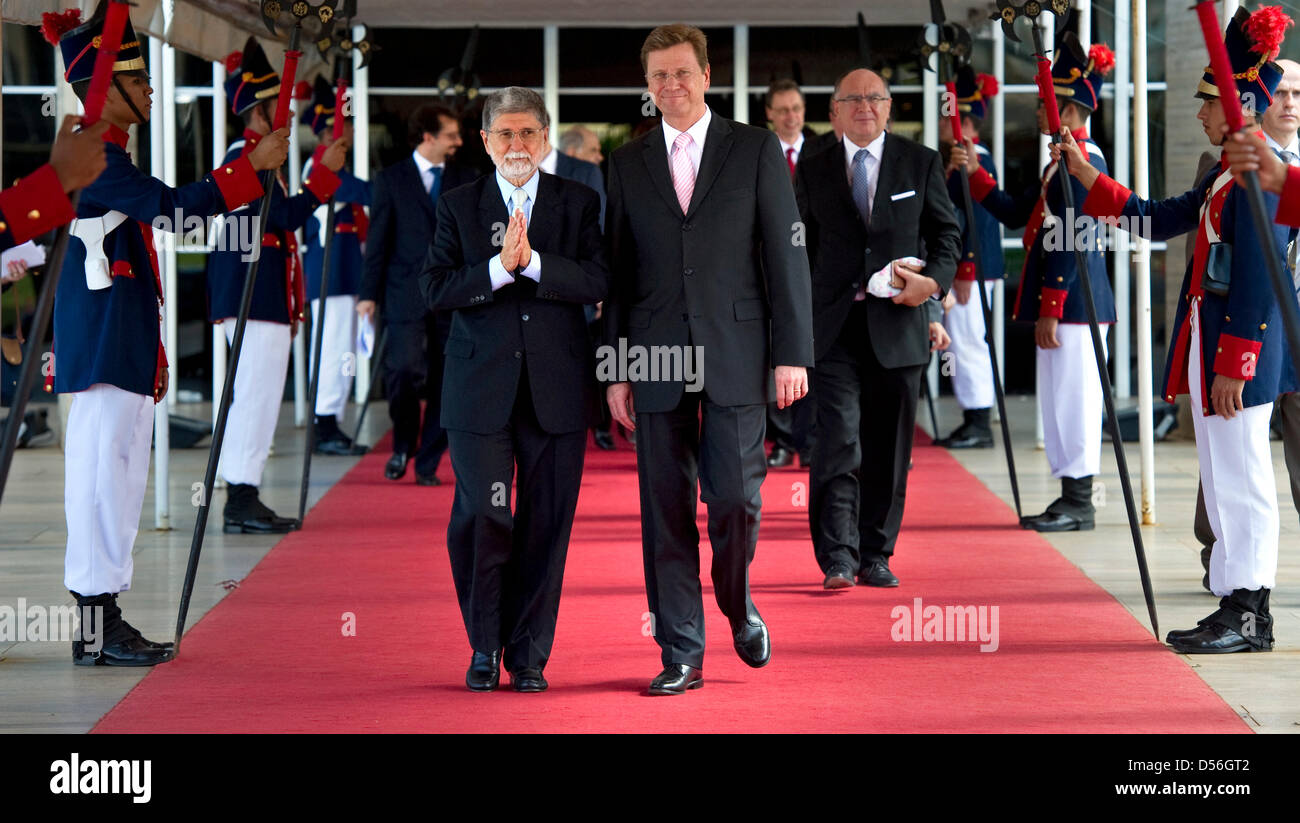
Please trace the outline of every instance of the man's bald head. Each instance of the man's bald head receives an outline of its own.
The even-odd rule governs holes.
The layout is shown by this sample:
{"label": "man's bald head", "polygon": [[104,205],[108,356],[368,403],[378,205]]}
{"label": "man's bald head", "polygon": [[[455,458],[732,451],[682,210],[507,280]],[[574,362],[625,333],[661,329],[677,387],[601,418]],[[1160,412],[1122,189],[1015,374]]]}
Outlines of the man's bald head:
{"label": "man's bald head", "polygon": [[858,68],[845,73],[836,82],[832,102],[833,119],[845,135],[857,146],[864,147],[876,139],[887,128],[892,106],[887,82],[875,72],[864,68]]}
{"label": "man's bald head", "polygon": [[1283,75],[1274,93],[1272,102],[1262,116],[1262,127],[1271,138],[1285,148],[1295,140],[1300,126],[1300,63],[1287,59],[1280,59],[1275,62],[1283,69]]}

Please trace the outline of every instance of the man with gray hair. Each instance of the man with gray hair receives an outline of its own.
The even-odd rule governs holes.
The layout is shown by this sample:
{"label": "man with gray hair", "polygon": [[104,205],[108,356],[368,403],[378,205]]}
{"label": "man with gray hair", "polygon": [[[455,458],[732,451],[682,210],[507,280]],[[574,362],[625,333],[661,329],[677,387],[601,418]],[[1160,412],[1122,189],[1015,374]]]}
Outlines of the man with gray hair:
{"label": "man with gray hair", "polygon": [[604,160],[599,137],[594,131],[582,126],[575,125],[567,130],[561,135],[560,148],[563,153],[571,157],[599,166]]}
{"label": "man with gray hair", "polygon": [[[447,541],[458,599],[473,653],[465,684],[473,691],[496,690],[503,658],[516,692],[541,692],[549,686],[542,674],[553,644],[566,553],[582,474],[587,428],[594,419],[595,399],[583,305],[604,300],[609,278],[599,225],[600,199],[591,188],[538,170],[549,147],[549,118],[542,98],[531,90],[512,86],[487,97],[480,136],[497,171],[439,198],[437,230],[421,285],[429,309],[453,312],[445,353],[441,424],[447,432],[457,479]],[[512,480],[517,490],[513,513],[509,502]]]}

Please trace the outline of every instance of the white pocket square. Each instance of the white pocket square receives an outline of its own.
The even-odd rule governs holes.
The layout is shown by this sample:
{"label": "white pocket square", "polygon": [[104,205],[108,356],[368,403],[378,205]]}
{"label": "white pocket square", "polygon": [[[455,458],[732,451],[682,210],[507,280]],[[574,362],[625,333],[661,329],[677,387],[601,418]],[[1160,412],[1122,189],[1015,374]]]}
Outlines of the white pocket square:
{"label": "white pocket square", "polygon": [[915,190],[910,190],[891,195],[891,201],[896,201],[915,196]]}

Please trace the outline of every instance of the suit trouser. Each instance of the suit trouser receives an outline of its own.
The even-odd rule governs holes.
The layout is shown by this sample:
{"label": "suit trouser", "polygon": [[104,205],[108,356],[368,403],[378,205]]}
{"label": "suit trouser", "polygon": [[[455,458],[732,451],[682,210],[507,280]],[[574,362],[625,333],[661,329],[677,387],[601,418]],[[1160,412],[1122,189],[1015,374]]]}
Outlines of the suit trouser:
{"label": "suit trouser", "polygon": [[[263,472],[272,442],[284,392],[292,335],[289,325],[265,321],[247,320],[220,461],[222,475],[227,483],[260,486]],[[235,323],[232,318],[222,324],[228,343],[233,344]]]}
{"label": "suit trouser", "polygon": [[[586,429],[554,435],[544,431],[536,418],[525,367],[509,421],[502,429],[488,434],[454,431],[447,432],[457,477],[447,542],[457,594],[470,645],[475,651],[487,654],[503,648],[506,671],[545,667],[554,641],[565,561],[581,481],[587,436]],[[513,516],[508,495],[518,468]]]}
{"label": "suit trouser", "polygon": [[815,401],[811,400],[811,369],[809,369],[809,392],[798,402],[783,409],[778,409],[775,403],[769,404],[767,410],[767,435],[773,442],[775,446],[797,452],[805,463],[810,459],[815,432]]}
{"label": "suit trouser", "polygon": [[761,486],[766,474],[765,437],[766,405],[720,406],[710,401],[704,392],[684,392],[678,406],[669,412],[638,412],[636,441],[644,567],[648,604],[663,665],[683,664],[702,669],[705,643],[705,629],[700,572],[699,534],[696,524],[696,487],[707,509],[712,559],[711,575],[719,608],[732,623],[742,621],[755,610],[749,593],[748,568],[755,554],[761,514]]}
{"label": "suit trouser", "polygon": [[84,596],[115,594],[129,589],[133,571],[132,548],[137,532],[148,478],[154,405],[153,397],[134,393],[100,382],[73,396],[65,440],[65,512],[68,534],[65,556],[65,587]]}
{"label": "suit trouser", "polygon": [[[388,340],[384,361],[386,375],[385,383],[393,429],[393,452],[415,457],[416,474],[423,476],[434,475],[448,444],[448,436],[440,424],[444,348],[449,333],[450,315],[430,312],[423,319],[411,322],[389,322],[387,329]],[[425,403],[423,421],[420,406],[422,399]]]}
{"label": "suit trouser", "polygon": [[1201,342],[1197,304],[1190,306],[1188,320],[1192,325],[1188,370],[1193,420],[1206,511],[1215,537],[1210,562],[1210,587],[1214,594],[1223,597],[1238,589],[1274,588],[1280,527],[1269,435],[1272,403],[1246,408],[1229,420],[1199,413],[1208,403],[1201,386]]}
{"label": "suit trouser", "polygon": [[[1080,478],[1098,475],[1100,468],[1102,438],[1103,396],[1088,324],[1058,323],[1056,335],[1061,347],[1053,349],[1036,348],[1037,384],[1043,418],[1045,450],[1053,478]],[[1104,354],[1106,351],[1106,333],[1104,327],[1100,332]]]}
{"label": "suit trouser", "polygon": [[810,481],[810,525],[815,556],[823,571],[842,561],[857,572],[867,569],[873,562],[892,556],[902,521],[921,379],[925,364],[889,369],[879,363],[866,330],[865,303],[855,304],[839,338],[816,364],[817,430]]}
{"label": "suit trouser", "polygon": [[[948,350],[954,355],[955,363],[951,376],[955,398],[962,409],[983,409],[993,407],[995,400],[992,365],[985,337],[986,326],[979,294],[972,289],[971,296],[965,304],[957,303],[945,314],[944,325],[952,340]],[[991,306],[996,281],[986,281],[982,283]]]}
{"label": "suit trouser", "polygon": [[[333,416],[342,419],[356,370],[355,340],[356,334],[356,295],[333,295],[326,298],[321,358],[326,367],[320,372],[315,410],[317,416]],[[320,299],[311,300],[313,324],[320,322]],[[314,356],[315,330],[309,344],[311,350],[309,356]]]}

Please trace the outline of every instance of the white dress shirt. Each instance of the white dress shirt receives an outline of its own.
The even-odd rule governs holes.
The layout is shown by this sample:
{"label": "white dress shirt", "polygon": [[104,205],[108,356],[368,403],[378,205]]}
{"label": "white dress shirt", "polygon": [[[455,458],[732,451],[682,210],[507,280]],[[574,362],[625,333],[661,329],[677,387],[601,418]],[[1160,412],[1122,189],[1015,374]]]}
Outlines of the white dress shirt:
{"label": "white dress shirt", "polygon": [[553,175],[557,174],[558,157],[556,149],[552,148],[539,164],[539,169],[545,172]]}
{"label": "white dress shirt", "polygon": [[[493,291],[515,282],[514,276],[506,270],[499,254],[489,260],[489,273]],[[540,172],[535,172],[522,187],[528,197],[523,207],[526,225],[531,225],[531,214],[535,205],[539,186]],[[509,215],[513,216],[516,210],[513,196],[517,187],[502,177],[498,170],[494,176]],[[520,274],[540,283],[541,265],[541,258],[539,253],[532,251],[530,258]]]}
{"label": "white dress shirt", "polygon": [[421,177],[422,182],[426,193],[430,192],[432,188],[434,178],[433,173],[434,168],[445,169],[445,163],[434,164],[422,156],[418,151],[413,151],[413,158]]}
{"label": "white dress shirt", "polygon": [[[697,178],[698,177],[706,135],[711,118],[711,110],[706,105],[706,111],[695,123],[685,130],[692,138],[693,144],[686,150],[691,161]],[[682,132],[669,125],[666,120],[662,122],[667,154],[670,159],[670,167],[674,142]]]}
{"label": "white dress shirt", "polygon": [[[797,163],[805,141],[805,137],[801,131],[797,137],[795,143],[787,143],[778,136],[779,141],[783,158],[788,158],[797,165]],[[794,153],[792,158],[789,153],[792,148]]]}

